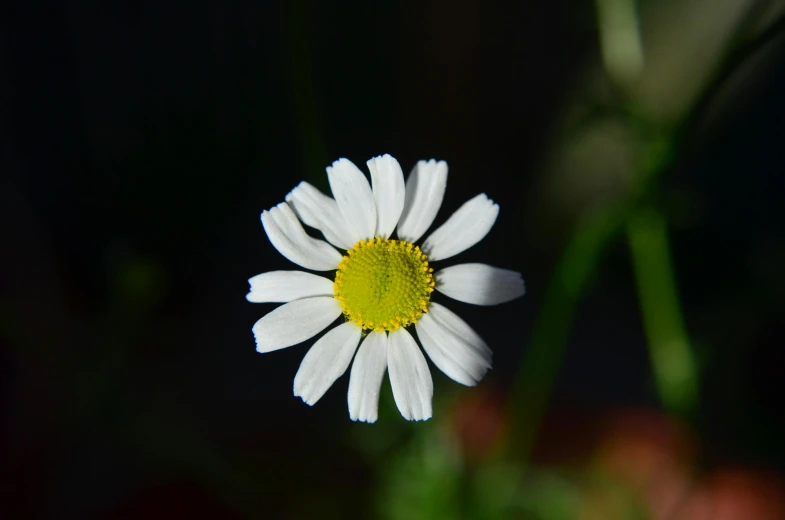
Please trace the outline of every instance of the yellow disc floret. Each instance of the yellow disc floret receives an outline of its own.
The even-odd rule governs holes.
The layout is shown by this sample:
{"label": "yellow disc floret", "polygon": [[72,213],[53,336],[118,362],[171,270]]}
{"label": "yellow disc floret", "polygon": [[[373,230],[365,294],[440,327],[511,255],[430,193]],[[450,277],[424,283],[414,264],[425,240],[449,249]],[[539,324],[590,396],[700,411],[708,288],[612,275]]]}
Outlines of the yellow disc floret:
{"label": "yellow disc floret", "polygon": [[427,311],[431,293],[434,288],[433,269],[429,267],[426,255],[416,246],[404,241],[378,237],[368,240],[361,240],[351,248],[339,263],[334,285],[334,296],[339,302],[346,317],[364,330],[393,331],[414,323]]}

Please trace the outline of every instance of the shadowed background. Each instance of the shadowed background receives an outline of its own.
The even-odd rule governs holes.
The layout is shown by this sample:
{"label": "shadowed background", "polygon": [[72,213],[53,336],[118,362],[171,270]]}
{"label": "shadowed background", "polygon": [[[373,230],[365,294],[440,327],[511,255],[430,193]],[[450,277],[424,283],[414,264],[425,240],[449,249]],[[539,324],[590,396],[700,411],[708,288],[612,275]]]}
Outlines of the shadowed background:
{"label": "shadowed background", "polygon": [[[0,22],[3,159],[0,186],[0,376],[2,507],[13,518],[499,518],[704,518],[705,504],[729,504],[737,518],[776,518],[785,508],[782,500],[785,308],[785,161],[781,146],[785,118],[782,16],[774,2],[671,2],[661,11],[642,1],[644,72],[612,54],[620,13],[629,2],[437,2],[246,2],[231,4],[57,2],[11,6]],[[483,242],[446,264],[480,261],[523,272],[527,296],[499,307],[478,308],[445,299],[494,349],[494,368],[476,389],[464,389],[433,368],[436,416],[427,423],[407,424],[396,411],[386,377],[376,425],[355,424],[348,419],[345,376],[312,408],[292,396],[292,380],[310,342],[267,355],[256,354],[250,327],[275,305],[246,303],[247,279],[260,272],[294,268],[268,242],[258,218],[303,179],[328,192],[324,167],[341,156],[360,164],[385,152],[398,158],[406,174],[418,159],[444,159],[451,167],[437,226],[467,199],[483,191],[501,206],[500,218]],[[664,262],[636,247],[636,220],[604,246],[578,286],[575,313],[549,320],[551,308],[565,308],[554,283],[585,223],[636,191],[667,228]],[[684,323],[697,401],[656,374],[657,319],[666,311]],[[664,282],[677,287],[675,304],[646,295],[647,274],[671,262]],[[640,188],[636,175],[651,164],[657,180]],[[542,388],[543,416],[530,412],[539,398],[526,397],[530,388]],[[520,438],[536,439],[531,450],[515,451]],[[532,344],[554,347],[526,357]],[[568,334],[561,357],[559,334]]]}

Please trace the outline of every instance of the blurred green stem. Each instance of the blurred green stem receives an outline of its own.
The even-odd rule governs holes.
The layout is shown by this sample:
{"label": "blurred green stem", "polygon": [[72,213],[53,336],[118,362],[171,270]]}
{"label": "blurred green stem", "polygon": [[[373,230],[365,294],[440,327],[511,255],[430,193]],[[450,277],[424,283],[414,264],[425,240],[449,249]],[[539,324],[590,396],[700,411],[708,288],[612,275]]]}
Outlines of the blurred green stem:
{"label": "blurred green stem", "polygon": [[511,428],[507,446],[513,458],[525,464],[533,447],[555,381],[563,359],[576,306],[582,293],[598,268],[602,255],[624,230],[628,232],[634,270],[657,390],[666,409],[673,413],[688,415],[695,409],[698,393],[698,375],[683,323],[670,258],[667,231],[663,217],[642,201],[656,180],[671,163],[673,155],[668,141],[652,136],[644,148],[638,167],[637,188],[621,201],[586,215],[579,221],[550,282],[512,393],[510,407]]}
{"label": "blurred green stem", "polygon": [[637,189],[630,192],[628,196],[617,202],[586,214],[578,223],[556,269],[546,292],[542,309],[536,323],[511,395],[509,414],[511,422],[507,448],[514,459],[526,464],[534,444],[568,341],[575,308],[583,291],[598,267],[601,257],[616,237],[620,236],[642,197],[661,173],[670,166],[673,155],[669,141],[661,138],[661,133],[655,132],[646,140],[647,145],[643,147],[637,168],[638,176]]}
{"label": "blurred green stem", "polygon": [[[665,407],[672,412],[689,414],[697,404],[699,386],[694,358],[687,340],[672,274],[666,229],[662,217],[651,209],[638,209],[639,202],[654,189],[659,176],[670,166],[674,143],[684,142],[733,73],[750,57],[776,39],[785,27],[785,16],[780,16],[754,38],[728,46],[727,52],[702,95],[677,124],[661,129],[642,141],[648,144],[637,167],[638,181],[629,196],[604,210],[587,215],[579,221],[548,286],[542,307],[513,387],[508,408],[510,427],[506,443],[502,447],[514,460],[526,464],[540,428],[540,424],[564,355],[576,305],[583,290],[598,266],[600,258],[616,236],[627,228],[656,384]],[[599,8],[615,7],[625,2],[599,1]]]}
{"label": "blurred green stem", "polygon": [[526,462],[537,436],[540,424],[562,361],[570,330],[575,308],[583,289],[596,269],[603,252],[612,239],[623,227],[628,208],[627,204],[619,204],[609,209],[592,214],[580,222],[558,265],[545,295],[544,302],[513,389],[510,409],[511,427],[508,447],[514,459]]}
{"label": "blurred green stem", "polygon": [[685,329],[673,271],[671,264],[668,236],[665,220],[660,213],[648,206],[634,212],[627,222],[627,233],[645,332],[647,338],[655,385],[661,401],[667,411],[684,416],[690,416],[697,406],[699,387],[695,361]]}

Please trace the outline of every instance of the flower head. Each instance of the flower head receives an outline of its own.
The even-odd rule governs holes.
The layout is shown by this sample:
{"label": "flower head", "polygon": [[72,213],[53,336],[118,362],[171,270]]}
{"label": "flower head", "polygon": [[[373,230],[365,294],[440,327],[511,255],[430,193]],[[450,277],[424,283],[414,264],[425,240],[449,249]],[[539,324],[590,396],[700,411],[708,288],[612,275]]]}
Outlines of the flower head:
{"label": "flower head", "polygon": [[[354,359],[350,375],[348,402],[351,420],[374,422],[377,418],[379,392],[385,371],[389,371],[394,398],[402,415],[411,421],[431,418],[433,385],[426,359],[407,327],[414,326],[421,345],[434,364],[453,380],[471,387],[491,368],[491,351],[477,333],[459,317],[430,298],[434,289],[456,300],[479,305],[496,305],[524,295],[524,283],[519,273],[482,264],[461,264],[434,271],[429,262],[447,259],[475,245],[491,230],[500,208],[483,193],[466,202],[419,246],[415,245],[433,223],[444,196],[448,170],[445,161],[419,161],[405,182],[398,161],[387,154],[368,161],[371,183],[353,163],[342,158],[326,169],[333,199],[304,181],[280,204],[261,215],[263,226],[273,246],[287,259],[312,271],[336,271],[333,280],[303,271],[274,271],[251,277],[248,301],[286,303],[259,319],[253,328],[258,352],[264,353],[298,344],[320,333],[343,314],[344,322],[328,331],[309,349],[294,379],[294,394],[312,406],[346,370]],[[313,238],[304,231],[301,222],[320,231],[328,242]],[[390,238],[394,230],[398,239]]]}

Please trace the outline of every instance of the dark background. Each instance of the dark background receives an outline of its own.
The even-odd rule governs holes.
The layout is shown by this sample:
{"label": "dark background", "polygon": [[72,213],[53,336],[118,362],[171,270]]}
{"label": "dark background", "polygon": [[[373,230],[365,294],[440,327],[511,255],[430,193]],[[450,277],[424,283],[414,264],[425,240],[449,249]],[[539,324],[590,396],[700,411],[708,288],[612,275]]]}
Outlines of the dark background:
{"label": "dark background", "polygon": [[[247,279],[260,272],[291,268],[265,237],[258,217],[304,179],[327,191],[324,167],[341,156],[362,165],[372,156],[390,152],[407,172],[418,159],[441,158],[451,164],[448,189],[437,225],[468,198],[484,191],[502,207],[499,220],[484,242],[459,257],[461,262],[482,261],[523,272],[529,293],[521,300],[493,309],[450,303],[494,348],[495,368],[482,384],[497,389],[502,401],[512,384],[549,278],[572,224],[556,218],[540,199],[546,151],[570,92],[580,88],[584,63],[597,57],[597,35],[592,2],[433,2],[245,2],[229,4],[161,2],[20,4],[4,8],[0,49],[2,120],[0,363],[2,506],[12,518],[309,517],[377,517],[376,499],[386,461],[415,433],[388,403],[375,426],[351,423],[346,408],[346,376],[313,409],[292,396],[292,380],[306,349],[303,345],[265,355],[256,353],[250,326],[274,305],[246,303]],[[776,473],[785,467],[783,394],[785,279],[785,158],[781,146],[785,121],[785,61],[776,53],[751,72],[706,133],[686,133],[673,168],[665,174],[659,199],[671,225],[672,253],[685,319],[700,359],[701,411],[689,427],[701,446],[695,465],[700,471],[726,465]],[[603,410],[623,408],[657,410],[626,244],[621,240],[609,253],[580,303],[553,402],[579,431]],[[435,392],[455,392],[458,385],[434,371]]]}

